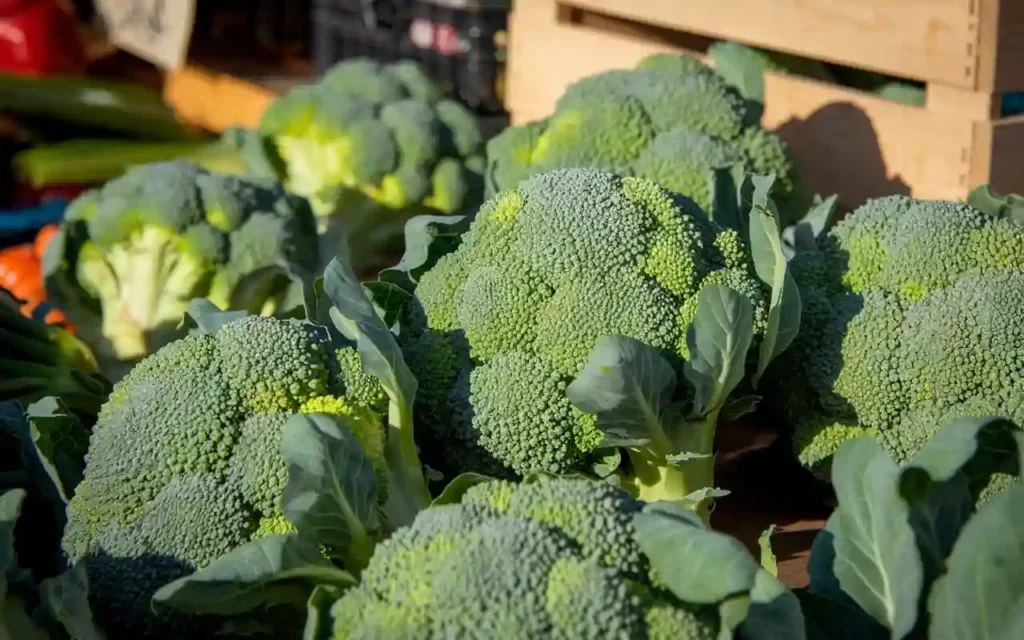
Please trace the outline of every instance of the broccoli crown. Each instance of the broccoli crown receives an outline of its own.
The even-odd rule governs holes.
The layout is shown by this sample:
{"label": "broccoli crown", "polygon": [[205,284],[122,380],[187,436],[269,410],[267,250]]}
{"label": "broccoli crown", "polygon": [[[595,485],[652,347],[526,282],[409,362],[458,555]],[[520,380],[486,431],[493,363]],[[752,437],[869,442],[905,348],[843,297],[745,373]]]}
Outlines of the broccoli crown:
{"label": "broccoli crown", "polygon": [[[258,314],[275,312],[287,288],[278,277],[256,277],[277,269],[307,276],[317,266],[315,221],[306,202],[269,183],[214,174],[182,161],[147,164],[77,198],[68,209],[59,240],[48,245],[45,263],[47,293],[73,320],[104,366],[108,361],[132,363],[167,342],[193,297],[206,297],[223,309],[242,308]],[[121,374],[103,366],[113,379]]]}
{"label": "broccoli crown", "polygon": [[798,253],[792,264],[805,306],[799,336],[780,362],[776,377],[781,382],[785,407],[796,427],[796,447],[803,463],[826,472],[827,462],[846,438],[866,434],[875,436],[898,462],[905,462],[950,418],[980,415],[1006,416],[1019,423],[1024,417],[1024,327],[1018,319],[1024,314],[1024,226],[1009,219],[995,219],[963,203],[919,200],[896,195],[866,202],[819,240],[819,251]]}
{"label": "broccoli crown", "polygon": [[307,322],[250,316],[226,324],[215,335],[193,334],[171,343],[142,361],[117,385],[101,411],[89,445],[85,475],[68,507],[68,521],[62,546],[73,561],[85,561],[96,610],[129,637],[150,637],[194,631],[199,622],[193,619],[152,617],[149,600],[157,588],[191,572],[257,536],[290,530],[279,503],[288,473],[279,449],[282,430],[289,416],[299,411],[344,415],[368,457],[383,470],[385,396],[381,388],[372,388],[364,373],[352,369],[353,348],[333,349],[323,328]]}
{"label": "broccoli crown", "polygon": [[300,87],[273,102],[263,115],[259,133],[271,141],[285,185],[294,192],[309,198],[315,213],[323,218],[340,210],[351,216],[351,209],[423,209],[449,214],[477,206],[482,196],[484,138],[474,115],[457,102],[444,98],[439,87],[412,60],[386,64],[366,59],[350,59],[337,64],[325,74],[318,84]]}
{"label": "broccoli crown", "polygon": [[687,356],[686,331],[696,312],[697,295],[705,284],[720,283],[748,296],[756,310],[756,331],[762,334],[766,323],[766,291],[752,270],[749,252],[736,232],[718,227],[693,203],[645,179],[617,176],[592,169],[561,169],[533,177],[488,201],[480,210],[456,250],[444,256],[420,278],[413,298],[406,304],[400,338],[406,358],[420,385],[417,395],[417,435],[429,465],[448,474],[471,470],[507,477],[539,471],[559,473],[577,468],[601,440],[594,416],[580,412],[566,398],[566,388],[585,363],[599,335],[625,335],[660,349],[677,364]]}
{"label": "broccoli crown", "polygon": [[779,136],[764,131],[755,121],[758,117],[733,87],[703,63],[684,56],[657,54],[642,60],[634,70],[611,70],[581,80],[570,86],[559,100],[552,115],[543,120],[507,129],[488,143],[488,195],[511,188],[532,174],[568,167],[593,167],[620,174],[653,179],[667,189],[686,195],[706,210],[711,205],[710,170],[742,163],[747,171],[764,174],[773,173],[779,178],[772,196],[782,203],[795,191],[796,166]]}
{"label": "broccoli crown", "polygon": [[477,638],[651,639],[708,640],[717,637],[717,616],[677,600],[652,582],[633,533],[633,516],[643,505],[618,488],[580,479],[541,479],[523,485],[494,480],[469,489],[459,504],[433,507],[421,513],[410,527],[404,528],[379,545],[359,584],[333,605],[334,640],[374,637],[433,639],[458,637]]}

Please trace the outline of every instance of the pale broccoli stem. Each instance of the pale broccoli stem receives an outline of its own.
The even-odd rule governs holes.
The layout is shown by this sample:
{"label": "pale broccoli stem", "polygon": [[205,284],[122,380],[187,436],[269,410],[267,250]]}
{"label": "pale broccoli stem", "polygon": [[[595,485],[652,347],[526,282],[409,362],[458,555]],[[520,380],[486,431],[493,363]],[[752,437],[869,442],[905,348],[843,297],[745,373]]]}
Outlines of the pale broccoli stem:
{"label": "pale broccoli stem", "polygon": [[[702,490],[714,487],[714,443],[719,410],[715,410],[700,421],[688,423],[686,431],[687,441],[673,444],[665,434],[659,431],[661,437],[652,441],[650,446],[643,449],[629,449],[628,454],[632,466],[634,482],[638,490],[638,498],[645,502],[667,501],[685,503],[705,521],[709,522],[711,502],[710,496],[695,500],[693,496]],[[694,455],[686,460],[671,461],[672,456],[681,450]]]}

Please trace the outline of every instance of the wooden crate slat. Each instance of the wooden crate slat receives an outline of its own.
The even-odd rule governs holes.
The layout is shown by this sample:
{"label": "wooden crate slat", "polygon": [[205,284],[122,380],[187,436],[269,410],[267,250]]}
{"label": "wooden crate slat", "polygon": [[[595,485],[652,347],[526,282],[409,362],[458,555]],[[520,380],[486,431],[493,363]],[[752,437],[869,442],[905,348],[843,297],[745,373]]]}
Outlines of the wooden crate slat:
{"label": "wooden crate slat", "polygon": [[[991,99],[964,91],[931,92],[929,108],[905,106],[869,94],[800,77],[767,73],[765,127],[780,130],[799,160],[807,188],[822,193],[839,193],[844,202],[855,206],[868,198],[902,192],[924,198],[962,198],[974,185],[988,180],[1004,191],[1024,192],[1024,163],[1014,160],[1024,148],[1024,117],[990,121]],[[510,19],[511,53],[508,70],[508,102],[514,124],[545,118],[569,84],[589,75],[616,68],[631,68],[641,57],[658,52],[691,53],[664,40],[643,37],[641,30],[631,34],[628,29],[612,32],[569,22],[553,0],[519,0]]]}
{"label": "wooden crate slat", "polygon": [[[958,87],[1002,91],[1024,90],[1024,75],[1018,71],[1024,55],[1024,3],[1019,0],[562,0],[565,5],[721,39],[733,40],[802,56],[927,82],[939,82]],[[1007,59],[995,65],[996,52]]]}

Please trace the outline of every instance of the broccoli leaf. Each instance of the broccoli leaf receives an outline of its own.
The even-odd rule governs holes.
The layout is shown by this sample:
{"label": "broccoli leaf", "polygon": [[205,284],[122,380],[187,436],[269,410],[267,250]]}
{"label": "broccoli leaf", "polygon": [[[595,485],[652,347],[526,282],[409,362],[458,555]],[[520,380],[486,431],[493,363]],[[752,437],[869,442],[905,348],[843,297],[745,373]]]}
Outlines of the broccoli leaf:
{"label": "broccoli leaf", "polygon": [[766,332],[759,347],[758,368],[750,380],[755,389],[771,361],[788,348],[798,334],[801,317],[801,302],[796,283],[791,274],[782,247],[774,205],[768,196],[775,177],[752,176],[751,181],[754,187],[753,206],[749,216],[749,235],[754,266],[758,276],[771,290],[770,302]]}
{"label": "broccoli leaf", "polygon": [[285,516],[302,534],[319,543],[338,550],[352,569],[351,562],[360,568],[368,561],[375,543],[377,484],[373,465],[350,430],[340,425],[345,419],[323,414],[294,414],[283,426],[281,453],[287,467],[288,479],[283,491],[281,503]]}
{"label": "broccoli leaf", "polygon": [[1021,432],[1012,421],[993,417],[989,418],[963,418],[952,422],[934,434],[908,462],[901,478],[900,488],[906,498],[911,499],[930,489],[932,483],[947,482],[960,472],[966,476],[975,495],[987,485],[993,473],[1004,473],[1019,476],[1021,472],[1017,441]]}
{"label": "broccoli leaf", "polygon": [[467,490],[474,486],[494,480],[495,479],[485,475],[471,472],[461,474],[448,483],[440,495],[432,501],[431,506],[434,506],[459,503]]}
{"label": "broccoli leaf", "polygon": [[712,203],[709,217],[722,227],[739,231],[745,230],[747,226],[744,222],[749,211],[749,204],[746,197],[751,187],[747,178],[746,168],[742,162],[727,167],[715,168],[711,171],[709,179],[712,196]]}
{"label": "broccoli leaf", "polygon": [[335,567],[321,552],[317,544],[296,534],[286,534],[260,538],[227,553],[197,572],[177,580],[159,589],[153,597],[153,605],[163,605],[186,613],[199,614],[238,615],[265,605],[278,604],[305,605],[313,588],[318,585],[332,585],[343,589],[357,584],[350,574]]}
{"label": "broccoli leaf", "polygon": [[704,416],[721,408],[730,394],[744,378],[746,355],[753,338],[753,306],[746,297],[726,287],[715,284],[704,287],[699,294],[697,311],[687,333],[687,342],[690,356],[684,367],[684,374],[694,388],[693,415]]}
{"label": "broccoli leaf", "polygon": [[407,220],[405,227],[405,252],[400,262],[393,267],[382,271],[379,276],[380,281],[392,283],[410,294],[414,292],[420,277],[434,266],[439,258],[455,250],[461,243],[463,233],[469,228],[473,220],[472,216],[446,215],[442,216],[430,215],[420,215]]}
{"label": "broccoli leaf", "polygon": [[776,525],[772,524],[760,535],[758,540],[761,557],[761,566],[772,575],[778,577],[778,572],[777,559],[771,545],[771,538],[776,529]]}
{"label": "broccoli leaf", "polygon": [[61,624],[71,637],[77,640],[102,640],[106,637],[98,627],[93,617],[88,600],[88,580],[84,564],[78,563],[67,571],[55,577],[43,580],[39,589],[43,605],[50,616]]}
{"label": "broccoli leaf", "polygon": [[344,595],[344,590],[331,585],[317,585],[309,596],[306,607],[307,613],[303,633],[302,640],[329,640],[333,633],[333,621],[330,615],[330,610],[334,603]]}
{"label": "broccoli leaf", "polygon": [[90,432],[76,415],[70,412],[59,398],[48,397],[28,406],[26,411],[33,453],[32,457],[46,473],[49,482],[37,481],[37,485],[46,493],[49,484],[59,495],[59,499],[66,505],[83,476]]}
{"label": "broccoli leaf", "polygon": [[243,310],[223,311],[211,301],[205,298],[198,298],[191,300],[179,326],[179,331],[183,331],[190,335],[204,335],[215,336],[223,326],[250,315],[248,311]]}
{"label": "broccoli leaf", "polygon": [[898,491],[900,468],[872,437],[859,437],[845,442],[833,460],[832,479],[840,506],[830,520],[834,557],[833,570],[841,589],[869,614],[892,631],[893,637],[903,638],[912,631],[917,623],[920,599],[924,588],[925,570],[910,521],[910,508]]}
{"label": "broccoli leaf", "polygon": [[835,216],[838,210],[838,195],[833,195],[823,199],[817,194],[811,207],[801,220],[783,230],[782,235],[783,243],[783,250],[787,258],[792,258],[797,252],[814,251],[818,250],[818,239],[830,229],[835,220]]}
{"label": "broccoli leaf", "polygon": [[413,430],[412,408],[417,388],[417,382],[405,361],[393,334],[378,315],[373,304],[367,296],[349,265],[334,258],[327,267],[322,284],[323,292],[333,304],[329,311],[329,317],[334,327],[346,338],[355,343],[365,372],[379,379],[390,400],[385,454],[389,476],[387,501],[384,510],[389,527],[398,527],[411,523],[417,513],[429,505],[431,498],[420,462]]}
{"label": "broccoli leaf", "polygon": [[1019,222],[1024,223],[1024,196],[1016,194],[999,195],[988,183],[978,186],[969,193],[966,200],[967,204],[988,215],[997,218],[1005,218]]}
{"label": "broccoli leaf", "polygon": [[597,416],[597,425],[605,434],[604,446],[647,443],[664,456],[675,452],[663,422],[663,412],[671,401],[677,381],[676,375],[668,361],[655,349],[635,339],[622,336],[601,336],[597,340],[584,367],[575,380],[568,385],[566,392],[569,400],[580,410]]}
{"label": "broccoli leaf", "polygon": [[309,278],[297,271],[293,265],[282,261],[277,264],[266,265],[244,274],[235,282],[230,294],[229,305],[231,309],[245,310],[252,314],[262,314],[269,304],[272,315],[282,318],[295,318],[302,319],[308,316],[313,305],[311,288],[308,286]]}
{"label": "broccoli leaf", "polygon": [[4,594],[6,583],[4,576],[5,572],[18,568],[14,542],[14,531],[26,494],[25,489],[12,489],[0,495],[0,588],[0,597]]}
{"label": "broccoli leaf", "polygon": [[1021,543],[1024,538],[1024,485],[1018,484],[994,496],[964,527],[946,564],[946,574],[934,583],[928,605],[930,616],[928,637],[937,640],[1009,639],[1024,637],[1024,547]]}

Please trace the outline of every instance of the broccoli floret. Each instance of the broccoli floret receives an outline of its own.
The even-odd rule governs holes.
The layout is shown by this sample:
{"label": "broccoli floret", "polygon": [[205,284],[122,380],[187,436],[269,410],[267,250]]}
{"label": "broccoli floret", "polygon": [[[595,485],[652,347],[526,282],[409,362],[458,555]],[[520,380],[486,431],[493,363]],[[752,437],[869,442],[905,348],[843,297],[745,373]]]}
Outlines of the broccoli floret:
{"label": "broccoli floret", "polygon": [[825,475],[831,458],[843,441],[859,435],[874,435],[898,463],[906,462],[949,418],[973,415],[999,415],[1020,423],[1024,415],[1024,329],[1018,319],[1024,311],[1024,226],[1009,219],[994,219],[964,203],[917,200],[900,195],[868,201],[819,239],[817,250],[798,253],[792,263],[804,303],[803,321],[796,343],[780,361],[774,378],[780,381],[785,409],[796,426],[795,443],[801,461]]}
{"label": "broccoli floret", "polygon": [[368,637],[439,638],[559,638],[570,639],[625,638],[707,640],[717,637],[718,623],[715,613],[681,602],[653,584],[633,531],[633,517],[642,505],[623,491],[605,484],[576,479],[542,479],[522,485],[494,480],[469,489],[460,504],[431,507],[377,548],[357,587],[346,593],[331,609],[334,625],[333,640]]}
{"label": "broccoli floret", "polygon": [[[647,179],[617,176],[591,169],[565,169],[537,175],[485,203],[455,249],[422,275],[406,307],[399,339],[410,367],[420,382],[416,408],[417,433],[427,464],[449,477],[468,470],[509,478],[536,472],[562,473],[580,470],[603,439],[594,415],[582,412],[567,397],[567,386],[578,376],[600,336],[622,335],[639,341],[663,354],[680,372],[688,354],[686,336],[696,313],[698,295],[710,285],[722,285],[749,300],[754,311],[754,335],[763,335],[767,322],[766,288],[753,272],[750,255],[739,235],[712,222],[693,202],[672,194]],[[638,490],[645,499],[673,483],[665,478]],[[659,498],[678,499],[688,482],[680,482]],[[682,473],[679,466],[668,465],[667,474]]]}
{"label": "broccoli floret", "polygon": [[774,173],[778,178],[772,192],[784,215],[790,210],[784,203],[796,192],[796,166],[781,138],[764,130],[755,122],[759,117],[733,87],[703,63],[685,56],[658,54],[642,60],[634,70],[610,70],[583,79],[568,87],[558,102],[553,114],[541,121],[507,129],[488,142],[487,196],[510,189],[531,175],[560,168],[589,167],[655,180],[664,187],[687,196],[707,211],[712,202],[709,186],[711,170],[739,164],[749,171],[765,174]]}
{"label": "broccoli floret", "polygon": [[282,310],[295,285],[289,273],[305,279],[316,267],[316,235],[313,215],[304,200],[268,183],[214,174],[189,164],[177,161],[144,165],[73,201],[60,231],[47,248],[43,267],[48,297],[67,314],[96,353],[103,371],[115,382],[133,364],[171,339],[191,299],[206,296],[222,309],[240,309],[268,315]]}
{"label": "broccoli floret", "polygon": [[[71,560],[85,562],[97,611],[126,637],[182,637],[203,628],[200,619],[152,615],[149,598],[164,584],[196,570],[228,551],[259,536],[291,530],[279,503],[287,475],[280,444],[283,425],[294,412],[342,415],[366,454],[380,470],[384,464],[383,390],[354,367],[358,357],[351,346],[333,347],[324,328],[304,321],[248,316],[226,324],[214,335],[196,333],[169,344],[137,365],[115,388],[108,402],[103,406],[89,446],[84,477],[68,507],[68,523],[62,544]],[[353,373],[349,387],[345,376]],[[386,486],[379,493],[383,503]]]}
{"label": "broccoli floret", "polygon": [[381,257],[372,254],[398,249],[404,221],[414,215],[426,213],[445,214],[468,212],[480,204],[483,190],[484,138],[475,116],[459,103],[444,98],[441,90],[412,60],[386,64],[366,59],[353,59],[338,63],[315,85],[299,87],[270,105],[262,118],[258,133],[267,143],[277,175],[289,190],[309,199],[328,247],[327,258],[336,255],[334,225],[345,225],[350,259],[358,269]]}

